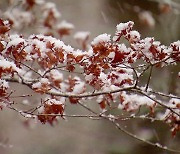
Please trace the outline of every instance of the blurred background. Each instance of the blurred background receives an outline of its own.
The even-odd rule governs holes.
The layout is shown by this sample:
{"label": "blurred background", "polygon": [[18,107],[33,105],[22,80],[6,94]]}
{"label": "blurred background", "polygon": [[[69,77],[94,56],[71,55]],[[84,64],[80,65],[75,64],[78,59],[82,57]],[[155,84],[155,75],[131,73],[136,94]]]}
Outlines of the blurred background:
{"label": "blurred background", "polygon": [[[136,140],[117,130],[112,124],[102,120],[92,120],[81,118],[69,118],[66,120],[60,120],[57,125],[51,126],[47,124],[43,125],[39,122],[27,121],[15,112],[5,109],[0,112],[0,154],[84,154],[151,154],[169,154],[169,153],[147,145]],[[78,31],[90,31],[89,43],[93,38],[102,33],[114,34],[116,29],[116,25],[122,22],[126,22],[131,20],[135,22],[135,29],[141,33],[142,37],[152,36],[156,39],[167,45],[174,41],[180,40],[180,4],[178,0],[176,1],[167,0],[165,4],[163,0],[101,0],[92,1],[88,0],[48,0],[57,4],[57,8],[61,12],[62,16],[61,18],[75,25],[75,28],[70,36],[63,39],[65,42],[71,44],[75,49],[79,47],[73,39],[73,34]],[[129,130],[144,138],[155,142],[159,142],[172,148],[177,149],[180,142],[180,134],[173,138],[172,139],[169,127],[165,124],[160,124],[157,122],[152,123],[145,120],[134,120],[121,123]],[[177,80],[177,74],[180,70],[180,66],[178,65],[164,70],[163,68],[160,74],[155,71],[153,77],[154,78],[152,86],[157,90],[168,93],[179,94],[180,92],[179,84]],[[2,13],[8,5],[5,0],[0,0],[0,7]],[[71,105],[71,106],[68,110],[72,112],[79,111],[84,112],[82,108]],[[22,87],[18,89],[19,93],[28,93],[31,91]],[[92,108],[95,102],[92,102],[87,105]],[[33,98],[32,102],[40,101],[37,98]],[[14,89],[17,90],[17,85],[14,85]]]}

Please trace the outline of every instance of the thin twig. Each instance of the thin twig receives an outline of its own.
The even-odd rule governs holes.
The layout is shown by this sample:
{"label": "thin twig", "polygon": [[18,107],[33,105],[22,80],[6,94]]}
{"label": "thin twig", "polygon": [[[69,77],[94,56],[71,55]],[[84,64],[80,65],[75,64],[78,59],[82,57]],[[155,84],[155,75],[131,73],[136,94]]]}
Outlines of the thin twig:
{"label": "thin twig", "polygon": [[148,92],[158,95],[165,97],[171,98],[180,99],[180,97],[179,96],[175,96],[171,94],[167,95],[169,94],[165,94],[163,93],[150,90],[148,90]]}
{"label": "thin twig", "polygon": [[162,146],[161,144],[157,143],[153,143],[144,139],[143,139],[139,137],[134,134],[133,134],[130,132],[126,130],[119,125],[120,124],[116,122],[108,119],[106,118],[108,120],[114,124],[119,130],[131,137],[142,142],[158,148],[163,150],[171,152],[180,153],[180,151],[179,151],[172,149],[165,147],[167,146]]}
{"label": "thin twig", "polygon": [[147,90],[149,86],[152,74],[152,72],[153,66],[150,66],[150,71],[148,79],[145,90],[147,93]]}

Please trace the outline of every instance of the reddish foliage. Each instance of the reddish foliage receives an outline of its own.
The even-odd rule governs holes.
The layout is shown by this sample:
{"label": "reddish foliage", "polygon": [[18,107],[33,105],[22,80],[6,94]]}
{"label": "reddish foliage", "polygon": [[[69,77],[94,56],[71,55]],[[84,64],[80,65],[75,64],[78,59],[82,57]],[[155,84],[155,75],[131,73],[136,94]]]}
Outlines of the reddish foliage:
{"label": "reddish foliage", "polygon": [[28,5],[27,10],[32,9],[36,3],[35,4],[35,0],[26,0],[26,2]]}
{"label": "reddish foliage", "polygon": [[51,10],[49,10],[48,14],[44,21],[44,26],[50,28],[52,28],[54,23],[56,22],[56,19],[53,11]]}
{"label": "reddish foliage", "polygon": [[[41,122],[42,123],[44,124],[48,122],[49,123],[52,125],[53,125],[53,122],[56,121],[56,117],[58,117],[54,114],[63,114],[64,110],[63,105],[61,104],[53,104],[53,101],[52,104],[44,104],[44,112],[39,115],[38,114],[38,118]],[[50,115],[51,114],[53,115]]]}
{"label": "reddish foliage", "polygon": [[71,97],[69,97],[69,100],[71,104],[77,104],[79,102],[79,98]]}
{"label": "reddish foliage", "polygon": [[4,46],[1,42],[0,44],[0,51],[1,53],[4,49]]}
{"label": "reddish foliage", "polygon": [[106,108],[106,104],[107,104],[106,100],[104,100],[99,103],[101,109],[105,109]]}

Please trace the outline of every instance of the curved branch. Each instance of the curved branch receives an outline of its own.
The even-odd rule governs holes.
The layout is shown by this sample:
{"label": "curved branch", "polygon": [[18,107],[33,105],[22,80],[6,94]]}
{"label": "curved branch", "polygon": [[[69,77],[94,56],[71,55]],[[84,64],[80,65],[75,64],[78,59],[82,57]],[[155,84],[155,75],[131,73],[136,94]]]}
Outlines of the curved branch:
{"label": "curved branch", "polygon": [[170,107],[155,99],[151,97],[144,92],[139,89],[134,89],[136,90],[131,89],[130,91],[136,92],[145,96],[152,100],[161,106],[167,108],[168,109],[175,114],[179,116],[180,116],[180,114],[176,112]]}
{"label": "curved branch", "polygon": [[142,142],[150,145],[163,150],[176,153],[180,153],[180,151],[179,151],[172,149],[165,147],[167,146],[162,146],[161,144],[157,143],[153,143],[144,139],[143,139],[139,137],[134,134],[133,134],[130,132],[126,130],[119,125],[120,124],[116,122],[108,119],[106,118],[108,120],[114,124],[117,128],[119,130],[131,137]]}
{"label": "curved branch", "polygon": [[[45,94],[57,96],[66,97],[82,98],[89,97],[93,97],[101,95],[110,94],[117,93],[123,91],[129,91],[135,88],[133,87],[135,86],[129,86],[131,87],[120,88],[116,90],[103,91],[92,93],[75,94],[69,92],[65,93],[60,92],[56,90],[50,90],[47,92]],[[32,88],[32,82],[34,82],[37,80],[33,80],[31,81],[25,81],[19,84],[27,85],[25,86],[28,86],[31,90]],[[12,82],[19,83],[19,80],[15,78],[4,78],[4,80],[6,80],[10,82]]]}

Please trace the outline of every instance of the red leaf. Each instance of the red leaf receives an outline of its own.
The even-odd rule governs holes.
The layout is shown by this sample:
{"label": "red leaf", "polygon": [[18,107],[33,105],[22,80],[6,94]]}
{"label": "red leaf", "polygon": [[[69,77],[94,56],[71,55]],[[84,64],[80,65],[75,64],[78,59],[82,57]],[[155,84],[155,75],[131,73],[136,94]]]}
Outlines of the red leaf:
{"label": "red leaf", "polygon": [[0,51],[1,53],[4,49],[4,46],[0,41]]}
{"label": "red leaf", "polygon": [[69,63],[66,67],[66,68],[68,71],[73,72],[75,68],[75,66],[70,64],[69,66]]}
{"label": "red leaf", "polygon": [[26,0],[26,2],[28,5],[28,6],[27,10],[32,9],[32,7],[36,4],[35,1],[36,0]]}
{"label": "red leaf", "polygon": [[106,104],[107,104],[106,100],[102,100],[99,104],[101,109],[105,109],[106,108]]}
{"label": "red leaf", "polygon": [[117,51],[115,53],[114,61],[113,59],[112,63],[118,63],[123,62],[125,58],[125,54],[121,52]]}
{"label": "red leaf", "polygon": [[76,62],[79,62],[83,59],[84,55],[79,55],[81,56],[77,56],[75,59]]}
{"label": "red leaf", "polygon": [[4,34],[10,30],[11,29],[7,26],[0,26],[0,35],[3,34]]}
{"label": "red leaf", "polygon": [[79,102],[79,98],[71,97],[69,97],[69,100],[71,104],[77,104]]}

